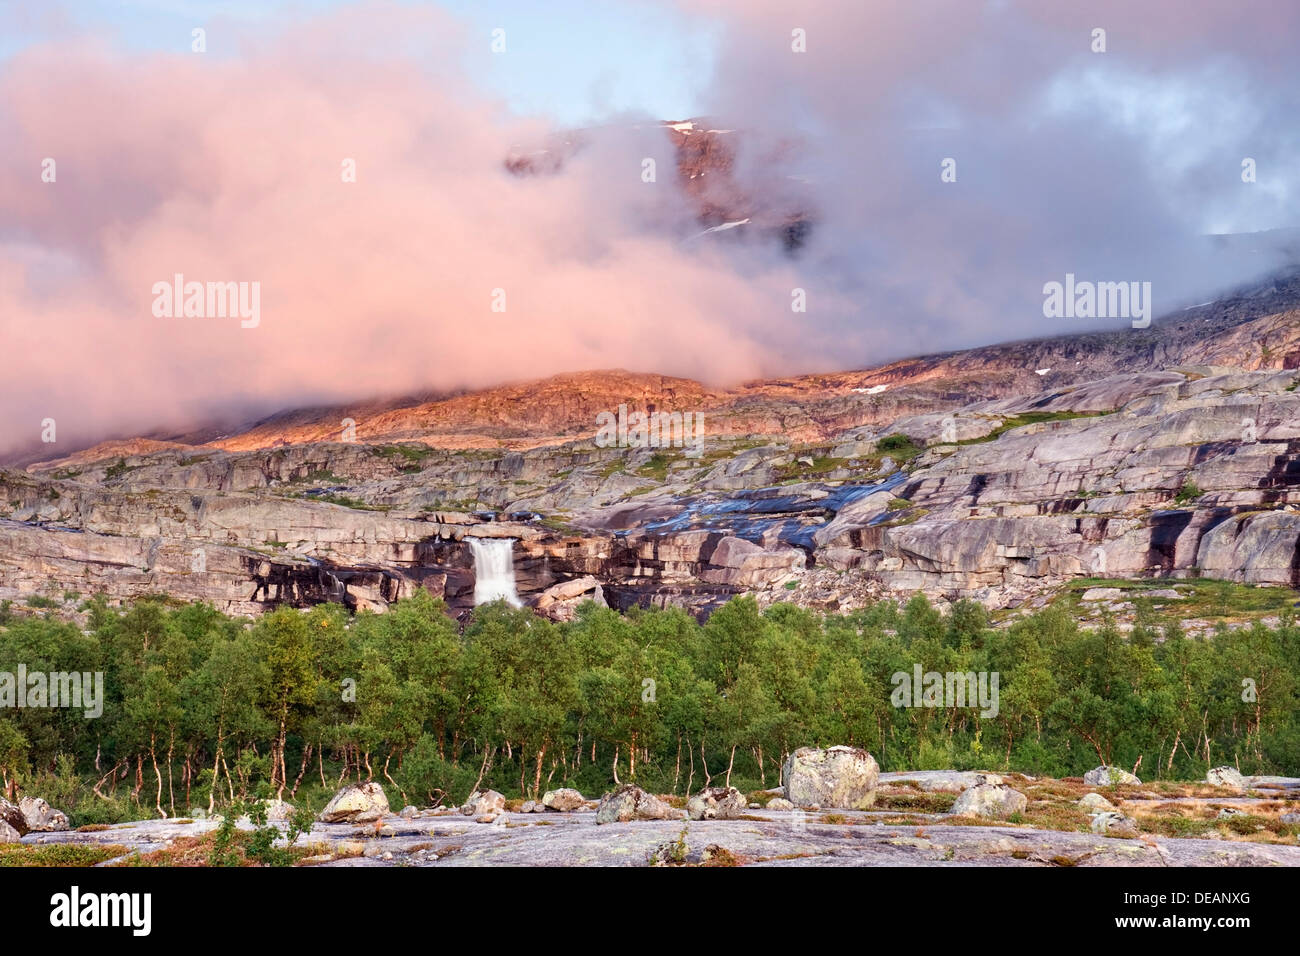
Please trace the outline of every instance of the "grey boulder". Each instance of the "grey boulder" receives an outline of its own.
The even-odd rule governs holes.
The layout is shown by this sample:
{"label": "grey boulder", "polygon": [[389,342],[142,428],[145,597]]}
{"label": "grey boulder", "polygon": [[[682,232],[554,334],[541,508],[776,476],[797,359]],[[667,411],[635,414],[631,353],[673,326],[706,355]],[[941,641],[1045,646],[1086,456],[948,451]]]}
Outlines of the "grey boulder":
{"label": "grey boulder", "polygon": [[597,809],[596,824],[604,824],[637,820],[661,820],[679,818],[680,813],[663,801],[634,785],[625,785],[619,789],[603,796]]}
{"label": "grey boulder", "polygon": [[747,803],[743,794],[734,787],[710,787],[694,795],[688,800],[686,808],[688,817],[693,820],[728,819],[742,815],[747,809]]}
{"label": "grey boulder", "polygon": [[578,790],[571,788],[561,788],[548,791],[543,795],[541,803],[545,809],[560,812],[569,812],[579,809],[585,805],[586,801],[584,796]]}
{"label": "grey boulder", "polygon": [[494,790],[480,791],[476,790],[470,794],[461,810],[462,815],[479,817],[487,815],[495,815],[504,811],[506,799],[503,794]]}
{"label": "grey boulder", "polygon": [[1119,812],[1103,812],[1095,815],[1091,823],[1090,829],[1095,833],[1106,835],[1129,836],[1136,836],[1138,832],[1138,826],[1135,820]]}
{"label": "grey boulder", "polygon": [[1241,789],[1245,788],[1245,779],[1241,773],[1231,766],[1221,766],[1210,769],[1207,773],[1205,781],[1215,786]]}
{"label": "grey boulder", "polygon": [[25,816],[20,807],[0,797],[0,822],[8,826],[20,836],[28,832],[29,827]]}
{"label": "grey boulder", "polygon": [[955,815],[969,815],[997,819],[1003,819],[1024,810],[1028,802],[1027,796],[1004,784],[978,784],[963,791],[954,803],[951,812]]}
{"label": "grey boulder", "polygon": [[1095,811],[1110,811],[1115,809],[1114,805],[1102,795],[1094,792],[1087,794],[1078,801],[1078,804],[1085,809]]}
{"label": "grey boulder", "polygon": [[53,809],[43,798],[23,797],[20,802],[19,807],[26,821],[28,832],[50,832],[65,831],[70,828],[67,816],[63,812]]}
{"label": "grey boulder", "polygon": [[386,795],[381,785],[373,781],[348,784],[338,791],[321,812],[319,820],[324,823],[356,823],[373,822],[381,819],[389,814],[390,808]]}
{"label": "grey boulder", "polygon": [[1103,765],[1087,772],[1083,778],[1085,784],[1092,786],[1141,785],[1140,779],[1134,775],[1117,767]]}
{"label": "grey boulder", "polygon": [[796,806],[845,809],[865,809],[873,805],[880,772],[877,762],[866,750],[845,746],[834,746],[827,749],[801,748],[790,754],[783,767],[784,797]]}

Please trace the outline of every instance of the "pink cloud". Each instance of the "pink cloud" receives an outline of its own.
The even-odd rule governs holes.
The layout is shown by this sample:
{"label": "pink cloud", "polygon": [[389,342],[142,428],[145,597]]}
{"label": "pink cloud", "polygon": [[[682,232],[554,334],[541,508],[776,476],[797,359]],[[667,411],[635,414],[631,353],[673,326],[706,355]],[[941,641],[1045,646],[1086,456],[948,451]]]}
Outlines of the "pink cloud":
{"label": "pink cloud", "polygon": [[[254,34],[222,34],[219,54],[130,54],[79,36],[30,48],[0,65],[0,320],[11,359],[0,395],[0,454],[36,441],[44,417],[58,420],[61,453],[89,440],[293,405],[536,378],[559,371],[620,366],[725,383],[756,375],[830,369],[1004,339],[1084,330],[1043,323],[1040,287],[1068,271],[1114,280],[1152,280],[1168,309],[1274,263],[1211,260],[1194,235],[1209,220],[1297,224],[1300,191],[1289,159],[1300,146],[1295,58],[1285,44],[1300,28],[1300,8],[1280,3],[1097,0],[1082,10],[1024,0],[881,2],[676,0],[680,6],[723,25],[705,112],[742,131],[739,170],[756,196],[806,179],[819,217],[805,251],[793,259],[755,241],[686,241],[699,228],[673,180],[670,144],[651,117],[614,117],[556,177],[512,178],[501,163],[514,146],[543,143],[551,129],[515,117],[464,79],[462,58],[488,45],[437,8],[371,2]],[[151,288],[178,272],[192,280],[260,282],[261,325],[242,330],[237,319],[155,319]],[[1244,193],[1236,169],[1243,154],[1260,159],[1261,189]],[[1107,28],[1111,52],[1099,59],[1087,50],[1091,27]],[[959,157],[959,186],[939,186],[939,159]],[[791,28],[808,30],[808,54],[791,53]],[[641,160],[658,159],[659,183],[640,182]],[[793,287],[808,289],[808,313],[790,312]],[[57,159],[57,184],[39,181],[42,158]],[[341,182],[343,159],[355,158],[358,182]],[[507,312],[490,311],[496,288],[506,290]]]}
{"label": "pink cloud", "polygon": [[[217,410],[489,384],[581,368],[622,366],[727,381],[787,366],[792,354],[778,347],[795,280],[776,259],[741,276],[718,250],[682,243],[688,212],[673,183],[669,139],[651,125],[615,130],[546,183],[509,176],[501,164],[512,144],[541,140],[546,130],[517,120],[461,80],[452,67],[464,50],[455,23],[432,11],[384,7],[382,17],[350,12],[314,21],[273,39],[253,37],[240,56],[124,54],[91,45],[46,45],[13,58],[0,75],[0,127],[7,145],[0,167],[1,312],[9,345],[23,359],[9,375],[0,412],[0,450],[33,441],[45,416],[58,420],[61,446],[102,433],[184,423]],[[190,280],[260,282],[262,322],[253,330],[222,318],[154,318],[152,285],[177,273]],[[640,182],[641,158],[657,155],[666,172],[654,186]],[[57,183],[40,183],[40,162],[46,155],[57,160]],[[379,56],[376,51],[410,47],[418,35],[422,56]],[[342,183],[343,159],[356,159],[357,183]],[[507,312],[491,312],[493,289],[505,289]]]}

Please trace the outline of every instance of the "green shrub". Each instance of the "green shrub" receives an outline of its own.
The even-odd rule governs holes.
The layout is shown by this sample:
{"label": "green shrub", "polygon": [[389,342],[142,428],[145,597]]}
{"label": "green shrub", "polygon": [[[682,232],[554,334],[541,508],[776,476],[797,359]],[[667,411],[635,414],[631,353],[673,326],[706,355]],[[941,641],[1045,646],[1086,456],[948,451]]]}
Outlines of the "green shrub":
{"label": "green shrub", "polygon": [[883,437],[878,441],[876,447],[878,451],[887,452],[908,450],[916,445],[909,436],[899,433],[894,433]]}

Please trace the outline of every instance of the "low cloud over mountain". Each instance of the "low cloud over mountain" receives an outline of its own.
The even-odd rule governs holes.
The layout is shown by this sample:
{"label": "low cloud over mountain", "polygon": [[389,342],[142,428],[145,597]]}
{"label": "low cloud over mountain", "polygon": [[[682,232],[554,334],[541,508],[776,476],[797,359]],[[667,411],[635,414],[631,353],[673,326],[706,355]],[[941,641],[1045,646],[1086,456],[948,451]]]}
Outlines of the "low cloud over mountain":
{"label": "low cloud over mountain", "polygon": [[[1091,3],[1085,13],[1045,14],[1029,2],[730,4],[685,0],[678,7],[717,24],[720,44],[710,77],[700,76],[702,112],[734,132],[733,188],[757,207],[783,210],[792,195],[817,217],[794,253],[751,223],[701,237],[701,189],[678,175],[682,134],[665,132],[659,116],[614,115],[586,130],[587,142],[551,177],[512,176],[504,158],[565,131],[519,117],[465,79],[465,57],[493,57],[490,40],[435,9],[372,3],[256,29],[209,22],[207,54],[145,52],[58,27],[0,65],[0,313],[12,361],[0,406],[0,454],[38,443],[43,418],[56,420],[60,451],[100,438],[245,417],[283,406],[538,378],[561,370],[626,367],[725,384],[749,377],[861,365],[923,351],[1071,330],[1043,319],[1041,286],[1064,277],[1152,283],[1157,315],[1278,265],[1269,241],[1239,253],[1197,238],[1205,232],[1245,232],[1296,224],[1297,68],[1284,40],[1295,35],[1300,12],[1265,3]],[[152,287],[179,274],[192,281],[260,283],[261,321],[252,329],[229,317],[157,317]],[[1257,183],[1241,182],[1244,157],[1256,160]],[[940,182],[943,159],[956,160],[956,182]],[[792,289],[805,290],[807,312],[791,312]],[[1092,52],[1094,28],[1106,29],[1107,52]],[[645,158],[657,160],[656,182],[643,181]],[[43,160],[56,161],[56,181],[42,182]],[[792,50],[795,30],[804,31],[806,53]],[[355,160],[356,182],[342,179],[347,159]]]}

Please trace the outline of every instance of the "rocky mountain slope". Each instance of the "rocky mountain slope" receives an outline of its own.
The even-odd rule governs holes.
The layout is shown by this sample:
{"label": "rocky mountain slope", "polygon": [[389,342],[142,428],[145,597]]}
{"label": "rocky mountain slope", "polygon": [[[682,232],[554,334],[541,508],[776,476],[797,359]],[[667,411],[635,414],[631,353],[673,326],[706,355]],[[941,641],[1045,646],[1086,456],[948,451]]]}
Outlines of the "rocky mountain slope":
{"label": "rocky mountain slope", "polygon": [[[803,442],[827,441],[855,426],[885,424],[911,414],[950,410],[981,400],[1031,396],[1047,388],[1075,385],[1119,371],[1156,371],[1179,365],[1218,365],[1251,370],[1300,368],[1300,334],[1291,311],[1300,306],[1300,270],[1294,270],[1210,303],[1156,321],[1150,328],[1064,335],[917,357],[863,369],[750,382],[731,388],[713,388],[688,379],[618,370],[580,372],[461,394],[408,396],[332,406],[295,408],[212,435],[212,429],[110,442],[36,465],[44,471],[155,449],[184,446],[239,451],[341,439],[346,419],[355,423],[355,439],[368,443],[418,441],[437,448],[523,450],[593,436],[596,415],[626,403],[631,409],[699,412],[709,436],[777,435]],[[0,464],[27,465],[26,459]]]}
{"label": "rocky mountain slope", "polygon": [[[374,610],[421,587],[443,597],[460,613],[473,605],[476,570],[466,537],[508,539],[522,600],[560,617],[588,597],[616,605],[677,604],[703,612],[741,591],[823,607],[853,607],[878,595],[976,599],[995,609],[1030,604],[1082,577],[1207,578],[1300,587],[1300,514],[1294,512],[1300,475],[1300,279],[1293,275],[1143,329],[1047,339],[926,357],[867,370],[712,388],[688,380],[623,372],[590,372],[434,400],[288,412],[213,441],[119,441],[0,475],[0,598],[53,601],[102,591],[115,600],[159,591],[248,614],[282,602],[302,605],[331,600]],[[598,447],[595,416],[621,404],[635,410],[702,412],[707,434],[700,455],[686,449]],[[341,441],[344,417],[355,421],[355,441]]]}

